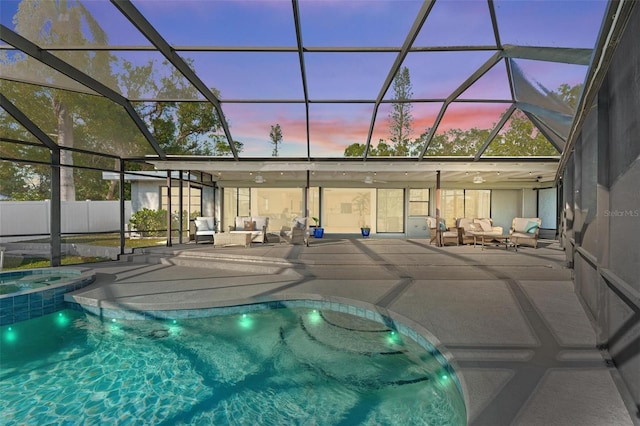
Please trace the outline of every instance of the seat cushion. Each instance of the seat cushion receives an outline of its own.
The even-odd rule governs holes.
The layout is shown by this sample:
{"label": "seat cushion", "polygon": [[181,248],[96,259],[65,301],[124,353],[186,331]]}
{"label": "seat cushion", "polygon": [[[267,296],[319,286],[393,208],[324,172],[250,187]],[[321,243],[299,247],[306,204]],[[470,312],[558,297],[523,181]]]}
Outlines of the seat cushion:
{"label": "seat cushion", "polygon": [[481,232],[482,230],[482,228],[480,224],[476,223],[469,223],[468,222],[467,227],[463,228],[465,229],[465,232],[472,232],[470,233],[477,232]]}
{"label": "seat cushion", "polygon": [[235,217],[235,225],[234,230],[243,230],[244,228],[244,222],[250,220],[250,217],[244,216],[239,216]]}
{"label": "seat cushion", "polygon": [[268,226],[268,219],[270,219],[266,216],[255,216],[250,219],[254,222],[255,230],[261,231]]}
{"label": "seat cushion", "polygon": [[529,239],[533,239],[535,238],[535,234],[519,232],[516,231],[511,234],[511,238],[518,238]]}
{"label": "seat cushion", "polygon": [[465,232],[470,232],[474,230],[475,224],[473,219],[471,218],[459,218],[457,222],[457,226],[458,228],[462,228]]}
{"label": "seat cushion", "polygon": [[199,231],[206,231],[210,229],[208,225],[207,220],[203,218],[198,218],[193,222],[195,222],[196,230]]}

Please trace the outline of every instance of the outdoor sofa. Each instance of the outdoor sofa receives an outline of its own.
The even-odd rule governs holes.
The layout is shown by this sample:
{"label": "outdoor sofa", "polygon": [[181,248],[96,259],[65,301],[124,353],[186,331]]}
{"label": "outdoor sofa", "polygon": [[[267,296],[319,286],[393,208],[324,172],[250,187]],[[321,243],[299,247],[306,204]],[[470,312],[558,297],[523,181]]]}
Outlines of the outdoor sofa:
{"label": "outdoor sofa", "polygon": [[229,226],[229,233],[249,233],[251,236],[251,242],[254,243],[256,242],[263,243],[267,241],[267,232],[269,221],[269,216],[236,216],[234,222],[234,224]]}
{"label": "outdoor sofa", "polygon": [[491,236],[502,236],[504,231],[502,226],[493,226],[493,220],[490,218],[460,218],[456,220],[456,227],[458,231],[458,237],[461,244],[476,244],[479,237],[484,237],[488,242]]}

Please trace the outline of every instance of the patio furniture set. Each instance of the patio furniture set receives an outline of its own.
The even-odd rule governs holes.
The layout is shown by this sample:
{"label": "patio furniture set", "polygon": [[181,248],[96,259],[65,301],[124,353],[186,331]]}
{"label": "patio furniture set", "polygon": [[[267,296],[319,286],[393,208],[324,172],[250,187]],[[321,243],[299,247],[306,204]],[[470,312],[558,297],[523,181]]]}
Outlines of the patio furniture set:
{"label": "patio furniture set", "polygon": [[[427,224],[431,232],[430,243],[439,242],[441,246],[448,243],[480,245],[484,251],[485,245],[492,244],[504,245],[506,249],[513,246],[516,252],[519,245],[528,244],[536,248],[541,224],[541,218],[514,218],[509,233],[505,233],[502,226],[494,226],[491,218],[457,218],[455,227],[447,227],[444,220],[440,217],[440,224],[436,223],[436,218],[427,217]],[[270,218],[266,216],[237,216],[227,232],[222,233],[216,232],[214,217],[196,217],[195,222],[195,240],[196,244],[202,240],[213,241],[214,246],[223,246],[238,245],[246,247],[250,247],[252,243],[267,243],[267,230]],[[295,217],[292,221],[290,226],[283,226],[278,236],[279,241],[297,245],[309,245],[308,218]]]}
{"label": "patio furniture set", "polygon": [[195,242],[196,244],[201,240],[213,241],[214,246],[219,246],[240,245],[248,248],[252,243],[263,243],[267,241],[267,231],[269,218],[265,216],[237,216],[234,221],[233,225],[229,226],[228,232],[216,232],[215,225],[213,217],[197,217],[195,220]]}
{"label": "patio furniture set", "polygon": [[430,243],[439,242],[441,246],[451,242],[457,245],[473,243],[474,247],[480,244],[483,250],[487,244],[504,244],[506,249],[513,246],[516,252],[519,245],[526,244],[536,248],[541,224],[541,218],[527,218],[517,217],[513,219],[509,233],[505,233],[502,226],[494,226],[491,218],[457,218],[455,227],[447,227],[444,220],[440,218],[440,224],[436,223],[436,219],[428,216],[427,223],[431,233]]}

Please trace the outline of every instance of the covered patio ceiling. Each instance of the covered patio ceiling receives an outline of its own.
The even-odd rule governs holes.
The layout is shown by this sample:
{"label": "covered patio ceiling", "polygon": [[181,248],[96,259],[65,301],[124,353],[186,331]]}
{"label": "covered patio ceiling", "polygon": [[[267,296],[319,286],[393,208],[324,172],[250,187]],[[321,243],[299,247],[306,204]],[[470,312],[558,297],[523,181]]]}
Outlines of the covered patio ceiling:
{"label": "covered patio ceiling", "polygon": [[[206,171],[220,182],[250,183],[258,172],[270,183],[300,180],[308,171],[319,181],[346,181],[374,183],[430,181],[439,169],[445,180],[465,182],[480,174],[486,182],[551,182],[569,152],[598,88],[597,78],[618,30],[618,18],[631,2],[591,1],[448,1],[312,1],[160,1],[127,0],[62,2],[5,1],[1,2],[0,50],[2,111],[10,125],[26,129],[39,144],[151,163],[158,169]],[[103,102],[116,108],[123,125],[113,126],[114,112],[108,107],[91,119],[101,127],[99,135],[89,135],[66,147],[50,120],[44,120],[19,96],[21,88],[34,86],[64,95],[69,103]],[[218,127],[197,136],[190,150],[171,156],[158,139],[159,130],[142,112],[163,104],[208,106],[220,121]],[[406,153],[383,154],[382,145],[395,146],[398,133],[392,130],[403,110],[407,126],[401,136],[412,148]],[[284,134],[276,155],[269,132],[276,123]],[[547,145],[542,155],[533,148],[539,135]],[[404,69],[410,78],[410,85],[396,85]],[[358,144],[362,152],[348,157],[345,151]],[[17,140],[3,129],[2,140]],[[204,146],[213,151],[207,156],[199,155]],[[519,145],[512,148],[514,133]]]}
{"label": "covered patio ceiling", "polygon": [[546,187],[553,185],[558,162],[541,159],[527,158],[516,161],[512,159],[499,159],[493,162],[475,162],[462,159],[441,159],[441,161],[415,161],[403,158],[385,159],[376,158],[365,162],[353,158],[307,161],[294,159],[278,161],[254,159],[237,162],[232,160],[227,162],[193,159],[169,159],[165,161],[150,161],[157,170],[167,170],[200,171],[211,173],[214,180],[221,186],[253,186],[257,183],[267,186],[306,186],[308,172],[310,186],[328,186],[374,187],[397,186],[421,187],[435,184],[437,172],[440,171],[441,184],[446,187],[463,186],[482,188],[518,187],[533,188]]}

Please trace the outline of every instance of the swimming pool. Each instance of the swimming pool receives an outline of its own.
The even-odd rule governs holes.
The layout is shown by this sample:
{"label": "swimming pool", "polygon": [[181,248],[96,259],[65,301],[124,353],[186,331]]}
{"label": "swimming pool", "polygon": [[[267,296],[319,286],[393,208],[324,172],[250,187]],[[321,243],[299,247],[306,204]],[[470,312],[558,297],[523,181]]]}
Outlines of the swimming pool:
{"label": "swimming pool", "polygon": [[42,316],[65,308],[64,294],[81,288],[95,281],[95,272],[87,268],[44,268],[6,272],[0,272],[0,325],[6,325]]}
{"label": "swimming pool", "polygon": [[301,307],[256,310],[205,318],[163,319],[146,321],[106,320],[77,311],[67,310],[1,328],[0,407],[6,424],[257,424],[272,425],[295,424],[405,424],[466,425],[466,411],[455,372],[436,349],[428,350],[409,337],[379,322],[341,312]]}

